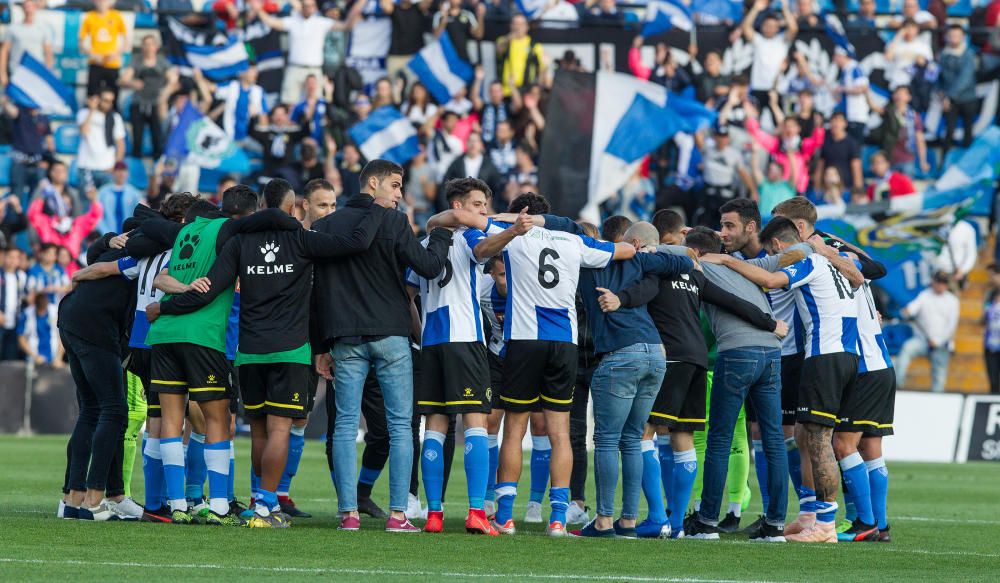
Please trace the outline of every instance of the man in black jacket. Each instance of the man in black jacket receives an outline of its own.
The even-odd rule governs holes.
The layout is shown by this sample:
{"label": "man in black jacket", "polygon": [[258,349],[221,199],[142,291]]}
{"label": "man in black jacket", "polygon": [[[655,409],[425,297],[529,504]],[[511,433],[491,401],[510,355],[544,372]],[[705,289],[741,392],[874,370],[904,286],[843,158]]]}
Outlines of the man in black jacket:
{"label": "man in black jacket", "polygon": [[[412,457],[412,435],[410,426],[413,406],[412,362],[409,346],[412,316],[403,277],[403,267],[409,266],[414,272],[429,279],[436,277],[443,267],[452,235],[447,229],[434,229],[425,249],[414,235],[404,214],[388,212],[382,222],[368,251],[338,261],[316,265],[314,281],[315,305],[324,311],[317,315],[316,341],[332,346],[332,359],[335,363],[337,417],[333,442],[333,454],[342,530],[359,530],[356,480],[356,437],[364,380],[373,365],[382,388],[390,437],[390,516],[385,529],[390,532],[419,532],[405,517]],[[336,212],[315,222],[312,230],[329,234],[341,232],[358,222],[357,215],[366,211],[373,198],[398,204],[402,197],[403,168],[387,160],[373,160],[366,165],[360,176],[361,193]],[[326,377],[330,376],[330,356],[325,356],[317,362],[317,370]]]}

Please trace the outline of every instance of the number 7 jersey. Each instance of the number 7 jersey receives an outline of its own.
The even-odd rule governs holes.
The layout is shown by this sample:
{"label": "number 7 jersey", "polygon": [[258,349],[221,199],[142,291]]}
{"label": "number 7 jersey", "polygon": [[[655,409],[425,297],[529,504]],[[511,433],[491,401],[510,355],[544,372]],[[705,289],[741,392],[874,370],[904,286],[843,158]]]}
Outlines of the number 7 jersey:
{"label": "number 7 jersey", "polygon": [[[538,340],[577,343],[577,320],[575,300],[580,268],[605,268],[613,258],[615,249],[614,243],[598,241],[589,237],[535,227],[526,234],[515,238],[503,251],[508,289],[504,322],[504,340]],[[493,235],[509,225],[491,222],[486,232]]]}

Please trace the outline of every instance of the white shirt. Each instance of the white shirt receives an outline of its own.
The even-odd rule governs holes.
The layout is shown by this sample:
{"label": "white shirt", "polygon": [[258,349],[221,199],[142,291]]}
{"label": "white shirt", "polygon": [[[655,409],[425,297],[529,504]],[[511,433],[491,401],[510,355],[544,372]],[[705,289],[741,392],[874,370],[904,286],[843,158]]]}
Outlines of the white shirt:
{"label": "white shirt", "polygon": [[972,270],[976,263],[978,252],[976,241],[976,233],[974,227],[965,220],[960,220],[953,225],[949,231],[947,242],[943,247],[936,260],[935,269],[950,274],[957,271],[967,274]]}
{"label": "white shirt", "polygon": [[912,75],[908,69],[916,63],[918,57],[922,57],[928,62],[933,61],[933,52],[927,41],[918,36],[908,42],[901,39],[893,44],[895,46],[890,68],[891,72],[889,76],[891,90],[903,85],[909,85],[912,80]]}
{"label": "white shirt", "polygon": [[[223,101],[225,105],[223,113],[223,128],[228,136],[233,140],[236,130],[236,111],[242,87],[237,79],[217,87],[215,98]],[[251,117],[267,112],[264,90],[258,85],[254,85],[249,88],[247,109]]]}
{"label": "white shirt", "polygon": [[947,291],[942,294],[936,294],[933,289],[929,288],[921,292],[905,309],[907,315],[914,318],[918,326],[918,331],[937,346],[948,346],[951,350],[954,346],[954,338],[959,319],[960,309],[959,299],[953,294]]}
{"label": "white shirt", "polygon": [[781,270],[789,279],[788,289],[795,290],[796,307],[805,327],[805,346],[806,358],[821,355],[844,353],[857,354],[858,335],[855,293],[849,283],[825,257],[815,254]]}
{"label": "white shirt", "polygon": [[81,131],[81,139],[78,152],[77,166],[81,169],[107,171],[111,171],[116,161],[115,141],[124,139],[126,135],[125,125],[120,115],[116,113],[111,113],[114,117],[113,140],[111,144],[107,144],[105,133],[106,115],[100,111],[94,111],[90,114],[88,108],[83,108],[77,114],[77,126],[82,125],[89,113],[90,119],[86,134]]}
{"label": "white shirt", "polygon": [[19,67],[22,56],[26,52],[40,62],[45,63],[44,49],[46,44],[52,46],[55,35],[53,30],[47,23],[39,21],[36,15],[36,20],[30,25],[23,22],[16,24],[10,24],[4,37],[4,41],[11,41],[11,46],[8,64],[9,73],[13,73]]}
{"label": "white shirt", "polygon": [[869,280],[866,280],[862,287],[855,292],[855,300],[858,316],[858,335],[859,373],[872,372],[892,368],[892,364],[888,349],[883,336],[882,329],[879,323],[877,310],[870,289]]}
{"label": "white shirt", "polygon": [[[589,237],[534,227],[530,232],[514,239],[502,252],[506,268],[508,294],[504,322],[504,335],[506,340],[539,340],[577,343],[577,321],[575,300],[580,268],[605,268],[613,258],[615,249],[612,243],[595,240]],[[495,223],[491,220],[487,233],[498,233],[508,225],[504,223]]]}
{"label": "white shirt", "polygon": [[[430,280],[419,276],[411,270],[407,269],[407,284],[419,288],[421,297],[422,325],[421,346],[425,347],[452,342],[485,342],[479,300],[479,291],[482,261],[476,258],[473,250],[478,243],[487,237],[482,231],[475,229],[460,229],[454,232],[443,270],[438,276]],[[425,239],[422,245],[427,246],[429,239]]]}
{"label": "white shirt", "polygon": [[281,19],[282,24],[288,35],[288,64],[293,66],[306,67],[323,67],[324,46],[326,35],[335,26],[336,21],[318,14],[316,14],[304,19],[300,13],[296,12],[289,16]]}
{"label": "white shirt", "polygon": [[[870,108],[865,93],[845,94],[844,95],[847,122],[868,123]],[[844,69],[841,76],[841,85],[845,89],[868,88],[869,80],[859,66],[857,62],[852,60]]]}
{"label": "white shirt", "polygon": [[473,158],[466,156],[464,158],[465,176],[470,177],[478,177],[483,163],[484,158],[482,155],[476,158]]}
{"label": "white shirt", "polygon": [[[443,180],[444,176],[452,162],[459,156],[463,155],[464,151],[464,147],[462,142],[458,137],[440,130],[428,148],[428,163],[435,167],[437,181]],[[447,147],[447,151],[438,143],[442,138]]]}
{"label": "white shirt", "polygon": [[489,350],[495,355],[502,359],[505,355],[506,343],[504,339],[504,320],[506,304],[506,298],[499,294],[495,280],[488,274],[480,278],[479,293],[480,306],[490,326],[488,345]]}
{"label": "white shirt", "polygon": [[422,107],[415,106],[411,107],[409,102],[403,104],[402,111],[408,120],[417,125],[422,125],[436,114],[438,108],[434,103],[428,103]]}
{"label": "white shirt", "polygon": [[18,314],[21,298],[21,293],[26,283],[26,277],[23,271],[19,270],[11,273],[5,272],[0,273],[0,279],[2,279],[3,291],[2,289],[3,304],[1,307],[4,318],[3,328],[7,330],[12,330],[17,327]]}
{"label": "white shirt", "polygon": [[785,40],[784,33],[780,32],[769,39],[759,33],[755,33],[752,40],[753,50],[753,57],[750,80],[750,89],[754,91],[768,91],[772,89],[780,73],[781,67],[787,55],[789,45]]}
{"label": "white shirt", "polygon": [[164,294],[153,286],[154,279],[162,270],[168,268],[171,250],[166,250],[155,256],[139,259],[127,257],[118,260],[119,269],[123,277],[137,282],[137,293],[134,322],[131,330],[129,346],[135,348],[151,349],[144,341],[150,325],[146,315],[146,307],[151,304],[160,301]]}

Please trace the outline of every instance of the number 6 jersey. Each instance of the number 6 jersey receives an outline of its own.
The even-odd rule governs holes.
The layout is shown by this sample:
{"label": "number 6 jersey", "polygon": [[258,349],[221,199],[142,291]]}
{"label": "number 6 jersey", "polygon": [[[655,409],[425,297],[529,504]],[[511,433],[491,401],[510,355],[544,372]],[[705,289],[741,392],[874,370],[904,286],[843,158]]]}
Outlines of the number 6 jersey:
{"label": "number 6 jersey", "polygon": [[[615,247],[613,243],[598,241],[589,237],[535,227],[526,234],[515,238],[502,252],[506,269],[508,291],[504,324],[505,340],[538,340],[577,343],[577,319],[575,301],[580,268],[605,268],[614,257]],[[510,225],[491,221],[486,233],[495,234]]]}

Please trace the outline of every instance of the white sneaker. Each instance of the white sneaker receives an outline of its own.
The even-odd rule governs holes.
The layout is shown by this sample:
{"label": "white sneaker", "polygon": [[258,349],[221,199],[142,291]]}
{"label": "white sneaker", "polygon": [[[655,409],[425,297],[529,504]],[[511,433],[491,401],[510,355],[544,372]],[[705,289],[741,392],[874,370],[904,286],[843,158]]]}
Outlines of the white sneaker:
{"label": "white sneaker", "polygon": [[126,497],[120,502],[108,501],[109,506],[114,510],[121,520],[140,520],[143,514],[143,508],[139,505],[130,497]]}
{"label": "white sneaker", "polygon": [[541,503],[528,501],[528,503],[524,521],[527,523],[543,523],[542,514],[542,508]]}
{"label": "white sneaker", "polygon": [[66,505],[64,501],[60,499],[57,509],[56,517],[61,519],[65,517],[65,511]]}
{"label": "white sneaker", "polygon": [[406,509],[404,513],[406,518],[411,520],[416,519],[421,517],[421,505],[418,497],[412,494],[408,494],[408,501]]}
{"label": "white sneaker", "polygon": [[567,525],[584,525],[591,521],[590,520],[589,513],[584,509],[580,508],[575,502],[571,502],[568,507],[566,514],[566,521]]}
{"label": "white sneaker", "polygon": [[120,518],[116,512],[112,508],[109,500],[103,499],[99,505],[95,507],[80,507],[81,519],[85,520],[100,521],[119,520]]}

